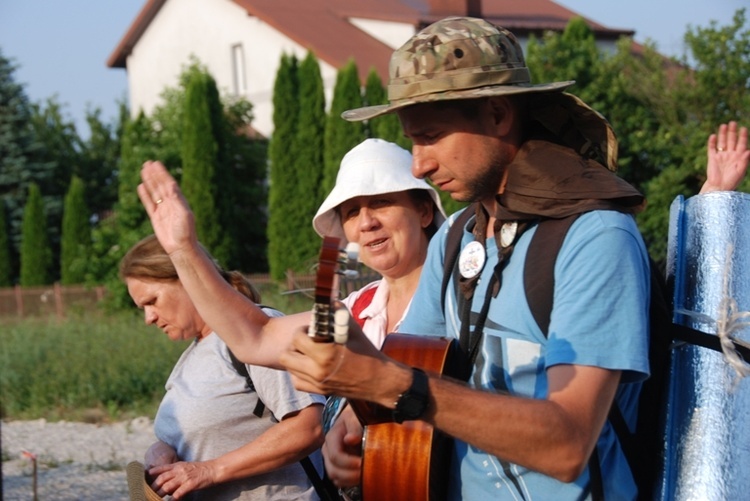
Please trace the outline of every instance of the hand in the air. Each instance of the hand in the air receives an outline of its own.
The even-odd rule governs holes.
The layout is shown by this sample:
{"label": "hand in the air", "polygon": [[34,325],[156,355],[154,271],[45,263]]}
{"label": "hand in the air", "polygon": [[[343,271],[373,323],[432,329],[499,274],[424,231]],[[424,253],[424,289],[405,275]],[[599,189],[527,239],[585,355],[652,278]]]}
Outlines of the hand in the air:
{"label": "hand in the air", "polygon": [[163,164],[157,161],[148,161],[143,164],[141,172],[142,183],[138,185],[137,189],[139,197],[151,221],[155,233],[164,250],[170,255],[181,250],[195,246],[197,241],[194,218],[189,206],[177,183],[167,170]]}
{"label": "hand in the air", "polygon": [[750,159],[750,151],[747,147],[748,143],[748,132],[746,127],[742,127],[738,130],[737,123],[733,121],[728,124],[721,124],[716,134],[712,134],[708,140],[707,147],[708,151],[707,155],[708,159],[706,172],[707,178],[700,192],[705,193],[713,191],[730,191],[736,189],[744,176]]}

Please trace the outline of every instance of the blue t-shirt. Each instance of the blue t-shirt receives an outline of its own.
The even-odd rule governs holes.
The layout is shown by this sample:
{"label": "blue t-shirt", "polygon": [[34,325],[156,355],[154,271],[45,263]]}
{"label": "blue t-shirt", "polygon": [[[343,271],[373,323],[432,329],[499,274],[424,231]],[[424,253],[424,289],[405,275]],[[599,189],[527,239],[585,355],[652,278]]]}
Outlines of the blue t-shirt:
{"label": "blue t-shirt", "polygon": [[[545,399],[548,391],[546,368],[559,364],[577,364],[624,371],[616,399],[630,426],[634,423],[640,382],[648,375],[648,333],[649,265],[647,252],[633,217],[613,211],[594,211],[581,216],[571,227],[561,248],[554,269],[555,285],[548,339],[544,337],[529,308],[523,288],[524,262],[529,243],[536,228],[531,228],[520,237],[502,275],[502,286],[497,297],[491,301],[480,348],[469,385],[489,391],[503,391],[518,396]],[[449,499],[550,499],[563,500],[583,498],[589,487],[589,474],[587,470],[573,483],[564,483],[498,458],[456,439]],[[409,312],[400,329],[404,333],[459,337],[461,325],[452,279],[448,286],[444,311],[440,296],[447,229],[447,222],[432,240],[422,275]],[[607,422],[597,444],[606,499],[631,499],[635,497],[636,487],[613,430]],[[477,317],[487,293],[487,285],[496,263],[498,250],[494,238],[486,242],[487,259],[472,302],[472,321]],[[462,247],[475,239],[470,232],[464,231]]]}

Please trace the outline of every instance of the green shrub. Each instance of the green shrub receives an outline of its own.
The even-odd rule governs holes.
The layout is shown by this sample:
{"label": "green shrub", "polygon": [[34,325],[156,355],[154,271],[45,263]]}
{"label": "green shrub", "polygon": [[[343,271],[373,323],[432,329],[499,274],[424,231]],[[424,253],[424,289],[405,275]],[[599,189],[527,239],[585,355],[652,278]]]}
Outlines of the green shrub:
{"label": "green shrub", "polygon": [[0,392],[3,396],[0,409],[2,417],[17,418],[78,419],[84,411],[94,408],[106,409],[109,415],[146,414],[152,416],[164,392],[164,386],[173,366],[186,344],[171,341],[154,327],[145,325],[140,314],[126,312],[115,315],[105,315],[98,312],[89,312],[60,320],[53,318],[5,322],[0,330]]}

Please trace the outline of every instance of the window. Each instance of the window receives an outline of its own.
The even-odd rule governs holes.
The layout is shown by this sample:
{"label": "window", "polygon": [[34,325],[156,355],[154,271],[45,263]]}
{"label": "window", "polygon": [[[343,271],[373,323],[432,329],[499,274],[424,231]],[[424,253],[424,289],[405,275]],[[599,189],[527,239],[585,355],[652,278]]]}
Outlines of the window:
{"label": "window", "polygon": [[232,46],[233,89],[235,95],[245,95],[247,90],[245,71],[245,63],[244,52],[242,44],[236,44]]}

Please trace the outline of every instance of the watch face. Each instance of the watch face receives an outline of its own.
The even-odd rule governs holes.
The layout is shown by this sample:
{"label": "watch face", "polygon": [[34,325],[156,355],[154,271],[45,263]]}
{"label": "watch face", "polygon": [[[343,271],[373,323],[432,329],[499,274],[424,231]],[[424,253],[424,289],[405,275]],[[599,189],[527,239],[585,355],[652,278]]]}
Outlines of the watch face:
{"label": "watch face", "polygon": [[394,420],[399,423],[404,421],[417,419],[423,414],[427,407],[429,401],[427,376],[424,372],[418,369],[413,369],[413,379],[411,387],[399,397],[393,415]]}

